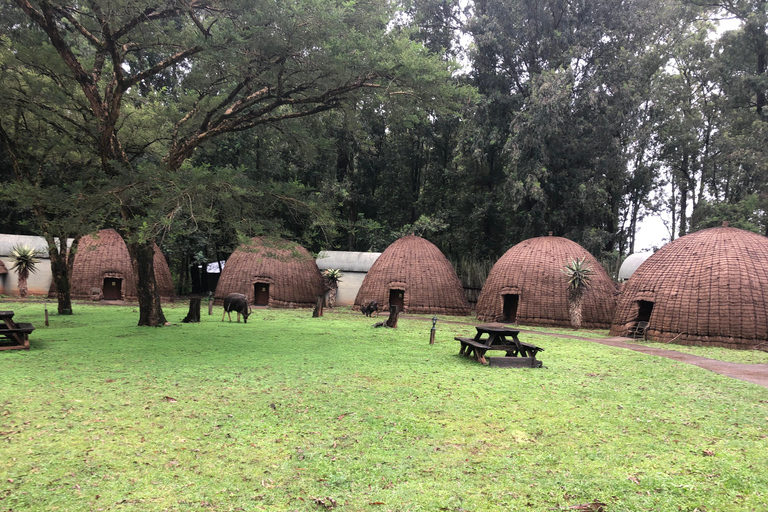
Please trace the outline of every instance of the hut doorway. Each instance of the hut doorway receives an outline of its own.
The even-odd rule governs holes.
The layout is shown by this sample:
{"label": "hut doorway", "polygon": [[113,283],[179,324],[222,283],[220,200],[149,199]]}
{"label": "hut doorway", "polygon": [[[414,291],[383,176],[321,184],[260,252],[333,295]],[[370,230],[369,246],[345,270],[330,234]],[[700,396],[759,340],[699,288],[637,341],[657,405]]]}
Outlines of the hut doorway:
{"label": "hut doorway", "polygon": [[102,292],[103,300],[122,300],[122,279],[118,278],[112,278],[108,277],[104,279],[103,283]]}
{"label": "hut doorway", "polygon": [[269,306],[269,289],[270,285],[267,283],[254,283],[254,305],[259,306]]}
{"label": "hut doorway", "polygon": [[399,312],[402,312],[404,308],[404,290],[400,289],[390,289],[389,302],[390,307],[393,306],[397,306]]}
{"label": "hut doorway", "polygon": [[641,300],[636,303],[638,310],[636,322],[630,332],[633,338],[639,338],[646,339],[646,334],[653,309],[654,303],[649,301]]}
{"label": "hut doorway", "polygon": [[637,301],[638,311],[637,322],[649,322],[653,310],[654,304],[653,302],[642,300]]}
{"label": "hut doorway", "polygon": [[502,321],[504,322],[515,323],[518,309],[519,301],[519,294],[502,294],[503,300],[503,314]]}

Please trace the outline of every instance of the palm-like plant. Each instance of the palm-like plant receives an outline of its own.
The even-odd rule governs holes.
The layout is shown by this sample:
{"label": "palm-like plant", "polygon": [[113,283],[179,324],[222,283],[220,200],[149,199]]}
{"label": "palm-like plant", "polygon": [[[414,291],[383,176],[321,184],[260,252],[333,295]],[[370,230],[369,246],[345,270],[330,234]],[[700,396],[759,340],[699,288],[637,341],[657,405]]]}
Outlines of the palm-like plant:
{"label": "palm-like plant", "polygon": [[583,299],[589,287],[591,278],[594,273],[593,269],[586,263],[586,256],[579,259],[573,259],[565,267],[562,271],[565,274],[568,281],[568,299],[569,313],[571,324],[574,329],[579,329],[582,322],[582,305]]}
{"label": "palm-like plant", "polygon": [[327,307],[332,308],[335,304],[338,288],[338,284],[341,280],[342,275],[340,269],[326,269],[323,273],[326,288],[328,291]]}
{"label": "palm-like plant", "polygon": [[16,271],[18,278],[18,282],[19,294],[21,298],[25,298],[28,293],[27,281],[30,275],[36,272],[37,268],[36,266],[39,261],[36,250],[26,245],[20,245],[13,248],[10,256],[14,263],[11,269]]}

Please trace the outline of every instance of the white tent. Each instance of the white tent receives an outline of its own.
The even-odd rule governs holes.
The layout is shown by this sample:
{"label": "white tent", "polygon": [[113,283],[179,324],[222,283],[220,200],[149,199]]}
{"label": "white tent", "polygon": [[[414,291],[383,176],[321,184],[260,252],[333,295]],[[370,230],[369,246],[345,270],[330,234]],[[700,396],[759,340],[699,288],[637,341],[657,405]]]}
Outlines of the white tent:
{"label": "white tent", "polygon": [[624,281],[628,280],[641,264],[647,260],[653,253],[651,252],[643,252],[630,255],[622,264],[619,270],[618,277],[619,281]]}

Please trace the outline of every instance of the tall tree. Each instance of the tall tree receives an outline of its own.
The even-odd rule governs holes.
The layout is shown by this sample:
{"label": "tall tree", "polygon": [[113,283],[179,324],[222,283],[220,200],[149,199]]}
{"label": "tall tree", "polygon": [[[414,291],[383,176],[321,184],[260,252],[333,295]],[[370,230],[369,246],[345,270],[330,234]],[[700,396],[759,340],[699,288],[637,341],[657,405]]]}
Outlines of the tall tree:
{"label": "tall tree", "polygon": [[[164,191],[175,186],[175,178],[183,169],[183,163],[203,144],[230,133],[312,115],[338,107],[352,99],[355,92],[368,88],[388,88],[388,94],[406,92],[415,96],[430,88],[429,96],[448,92],[446,66],[410,42],[405,32],[386,29],[393,13],[384,2],[354,3],[331,0],[308,0],[284,2],[230,0],[214,4],[204,1],[177,2],[156,0],[139,5],[127,0],[52,4],[42,0],[14,0],[19,9],[47,36],[47,42],[36,56],[29,55],[29,65],[69,87],[77,87],[78,114],[86,121],[82,128],[99,154],[102,170],[113,186],[109,192],[119,206],[120,226],[139,275],[140,325],[162,325],[165,321],[154,277],[152,244],[166,217]],[[34,30],[26,25],[13,28],[18,41]]]}
{"label": "tall tree", "polygon": [[706,183],[711,170],[711,155],[721,100],[719,86],[713,78],[713,61],[714,43],[711,37],[712,28],[709,23],[698,23],[691,26],[691,32],[675,45],[668,65],[656,82],[655,96],[658,111],[657,140],[660,151],[659,158],[664,165],[670,190],[668,205],[671,215],[671,239],[688,234],[690,226],[690,216],[704,196]]}
{"label": "tall tree", "polygon": [[[72,304],[69,292],[73,259],[79,238],[98,226],[99,219],[104,217],[100,176],[97,172],[97,156],[91,149],[91,142],[83,132],[86,122],[79,112],[79,103],[72,98],[78,94],[72,85],[56,81],[55,74],[43,73],[28,58],[42,46],[45,38],[39,31],[29,30],[23,39],[13,41],[5,34],[0,44],[0,165],[8,178],[0,183],[0,194],[5,199],[4,204],[14,205],[16,215],[37,226],[31,233],[41,234],[46,239],[58,301],[58,314],[72,314]],[[19,27],[30,22],[3,3],[0,13],[6,25]]]}
{"label": "tall tree", "polygon": [[622,211],[626,211],[626,196],[637,126],[650,84],[665,62],[665,47],[690,16],[679,4],[644,1],[623,2],[608,0],[587,3],[535,2],[524,0],[482,0],[475,2],[475,13],[468,26],[475,43],[472,59],[474,81],[485,97],[472,123],[474,127],[461,154],[460,167],[470,184],[474,177],[485,177],[469,196],[489,198],[466,206],[472,217],[485,219],[482,229],[487,239],[495,242],[494,252],[524,238],[541,235],[550,230],[574,238],[595,253],[618,247]]}

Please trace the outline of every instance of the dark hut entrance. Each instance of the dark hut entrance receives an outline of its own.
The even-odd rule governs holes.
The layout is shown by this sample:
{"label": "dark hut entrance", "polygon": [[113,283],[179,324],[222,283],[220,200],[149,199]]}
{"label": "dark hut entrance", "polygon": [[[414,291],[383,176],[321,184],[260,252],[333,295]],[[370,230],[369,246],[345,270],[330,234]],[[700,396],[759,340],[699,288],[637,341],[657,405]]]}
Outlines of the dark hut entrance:
{"label": "dark hut entrance", "polygon": [[390,289],[389,302],[390,306],[398,306],[398,311],[402,312],[404,308],[404,290],[398,289]]}
{"label": "dark hut entrance", "polygon": [[632,337],[645,339],[646,333],[654,306],[653,302],[642,300],[636,302],[636,304],[638,311],[637,319],[635,324],[631,331]]}
{"label": "dark hut entrance", "polygon": [[516,318],[518,309],[519,301],[519,294],[503,294],[503,316],[502,321],[512,323],[516,322]]}
{"label": "dark hut entrance", "polygon": [[643,300],[637,301],[638,307],[638,313],[637,322],[649,322],[653,310],[654,304],[653,302]]}
{"label": "dark hut entrance", "polygon": [[103,299],[106,300],[122,300],[122,279],[116,278],[104,278],[102,291]]}
{"label": "dark hut entrance", "polygon": [[259,306],[269,306],[269,283],[254,283],[254,305]]}

